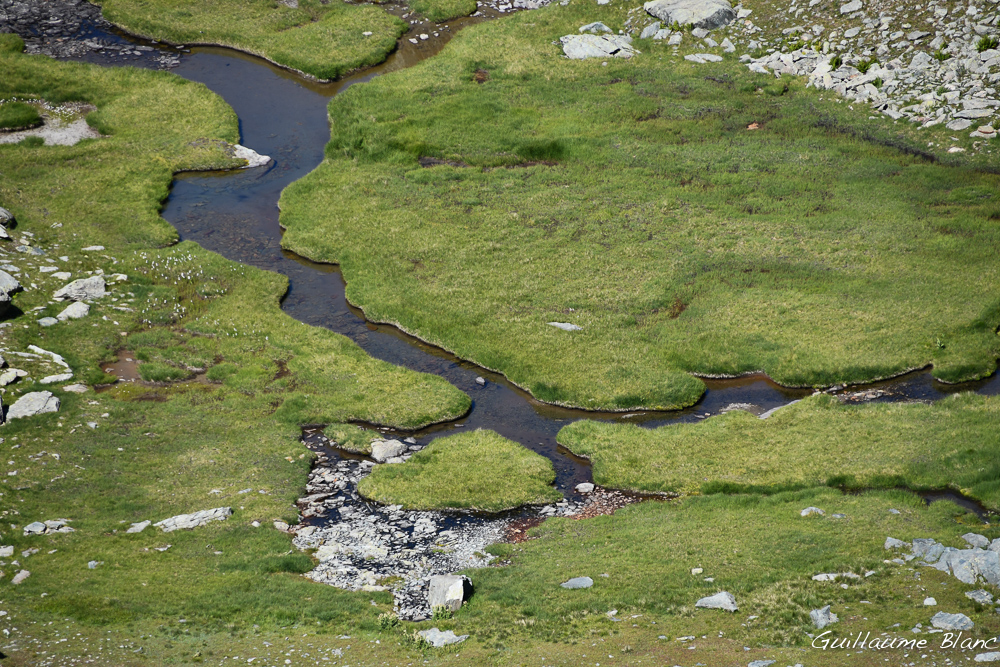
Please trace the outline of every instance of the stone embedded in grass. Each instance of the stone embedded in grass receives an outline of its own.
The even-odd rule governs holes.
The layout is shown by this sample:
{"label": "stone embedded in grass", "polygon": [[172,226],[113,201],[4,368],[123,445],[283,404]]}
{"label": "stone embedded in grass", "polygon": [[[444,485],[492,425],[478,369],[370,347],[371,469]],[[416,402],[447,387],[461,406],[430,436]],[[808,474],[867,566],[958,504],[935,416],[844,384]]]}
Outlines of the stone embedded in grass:
{"label": "stone embedded in grass", "polygon": [[647,13],[662,20],[668,25],[672,25],[676,22],[681,25],[693,24],[697,28],[712,30],[723,27],[733,21],[736,15],[729,2],[725,0],[654,0],[645,3],[643,7]]}
{"label": "stone embedded in grass", "polygon": [[419,636],[436,648],[440,648],[449,645],[463,642],[469,635],[456,636],[454,632],[450,630],[442,632],[435,627],[428,630],[418,632]]}
{"label": "stone embedded in grass", "polygon": [[862,10],[863,5],[862,0],[853,0],[848,3],[841,6],[840,9],[840,14],[848,14]]}
{"label": "stone embedded in grass", "polygon": [[571,323],[557,322],[548,322],[547,324],[565,331],[573,331],[582,330],[582,327]]}
{"label": "stone embedded in grass", "polygon": [[86,393],[89,389],[86,385],[80,384],[72,384],[72,385],[63,386],[62,390],[73,393]]}
{"label": "stone embedded in grass", "polygon": [[0,226],[7,227],[14,223],[15,219],[14,215],[8,210],[0,206]]}
{"label": "stone embedded in grass", "polygon": [[165,532],[169,532],[179,529],[191,529],[205,525],[213,521],[223,521],[233,514],[231,507],[221,507],[208,510],[199,511],[194,513],[173,516],[153,524],[154,526],[159,527]]}
{"label": "stone embedded in grass", "polygon": [[967,591],[965,594],[966,597],[981,605],[990,605],[993,601],[993,595],[987,591],[982,589],[972,591]]}
{"label": "stone embedded in grass", "polygon": [[81,248],[81,251],[85,252],[89,252],[102,251],[106,248],[102,245],[92,245],[85,247]]}
{"label": "stone embedded in grass", "polygon": [[561,587],[572,590],[589,588],[593,586],[593,580],[589,577],[575,577],[577,578],[572,578],[567,581],[560,584]]}
{"label": "stone embedded in grass", "polygon": [[944,630],[960,630],[964,631],[973,629],[974,624],[970,618],[960,613],[956,613],[952,614],[944,612],[939,612],[931,618],[931,624],[936,628]]}
{"label": "stone embedded in grass", "polygon": [[803,517],[811,516],[812,515],[825,516],[825,511],[819,508],[811,506],[801,510],[800,515]]}
{"label": "stone embedded in grass", "polygon": [[68,381],[73,378],[73,373],[64,373],[62,374],[52,375],[44,377],[40,380],[40,384],[46,385],[58,383]]}
{"label": "stone embedded in grass", "polygon": [[51,392],[45,391],[39,392],[32,392],[22,395],[10,408],[6,416],[7,420],[36,416],[44,413],[57,412],[60,406],[60,399],[54,396]]}
{"label": "stone embedded in grass", "polygon": [[738,607],[735,599],[733,595],[726,591],[722,591],[714,595],[702,598],[697,601],[695,606],[699,608],[716,609],[720,609],[732,612],[738,611]]}
{"label": "stone embedded in grass", "polygon": [[0,270],[0,291],[10,294],[20,292],[23,288],[17,279],[5,271]]}
{"label": "stone embedded in grass", "polygon": [[601,22],[593,22],[580,27],[579,30],[580,33],[589,33],[593,34],[608,33],[613,33],[612,29]]}
{"label": "stone embedded in grass", "polygon": [[634,49],[631,44],[631,37],[624,35],[599,35],[584,34],[582,35],[567,35],[560,38],[564,53],[568,58],[573,59],[604,58],[608,57],[629,58],[641,52]]}
{"label": "stone embedded in grass", "polygon": [[90,307],[88,304],[81,301],[74,301],[55,317],[60,321],[65,321],[68,319],[79,319],[85,317],[89,312]]}
{"label": "stone embedded in grass", "polygon": [[756,660],[748,663],[747,667],[769,667],[774,664],[775,664],[776,660],[769,660],[763,659],[765,660]]}
{"label": "stone embedded in grass", "polygon": [[150,520],[144,520],[144,521],[133,523],[130,526],[126,531],[127,534],[133,534],[142,532],[145,528],[152,524]]}
{"label": "stone embedded in grass", "polygon": [[652,38],[659,32],[661,28],[661,24],[659,22],[655,22],[642,30],[640,34],[640,39],[647,39]]}
{"label": "stone embedded in grass", "polygon": [[106,293],[105,289],[106,283],[103,276],[98,275],[76,280],[61,288],[53,294],[53,299],[59,301],[65,300],[80,301],[85,301],[103,297]]}
{"label": "stone embedded in grass", "polygon": [[471,581],[468,577],[461,575],[435,575],[430,577],[428,596],[428,605],[432,611],[441,608],[451,612],[458,612],[471,591]]}
{"label": "stone embedded in grass", "polygon": [[970,532],[961,536],[964,541],[972,547],[976,547],[982,549],[986,549],[990,544],[990,540],[982,535]]}
{"label": "stone embedded in grass", "polygon": [[408,449],[408,446],[396,439],[387,441],[376,441],[371,444],[371,457],[380,463],[384,463],[390,459],[398,457],[405,453]]}
{"label": "stone embedded in grass", "polygon": [[688,61],[703,64],[709,62],[721,62],[723,58],[715,54],[700,53],[696,54],[689,54],[684,56],[684,59]]}
{"label": "stone embedded in grass", "polygon": [[977,654],[974,659],[975,662],[1000,662],[1000,652],[987,652],[985,653]]}
{"label": "stone embedded in grass", "polygon": [[936,606],[937,602],[935,598],[933,597],[926,597],[923,602],[924,607],[925,606]]}
{"label": "stone embedded in grass", "polygon": [[11,583],[17,585],[21,583],[27,579],[31,575],[30,571],[25,570],[21,570],[12,578]]}
{"label": "stone embedded in grass", "polygon": [[[890,536],[886,538],[884,545],[885,550],[905,548],[910,547],[909,543],[903,541]],[[917,540],[914,540],[914,547],[916,550],[916,544]]]}

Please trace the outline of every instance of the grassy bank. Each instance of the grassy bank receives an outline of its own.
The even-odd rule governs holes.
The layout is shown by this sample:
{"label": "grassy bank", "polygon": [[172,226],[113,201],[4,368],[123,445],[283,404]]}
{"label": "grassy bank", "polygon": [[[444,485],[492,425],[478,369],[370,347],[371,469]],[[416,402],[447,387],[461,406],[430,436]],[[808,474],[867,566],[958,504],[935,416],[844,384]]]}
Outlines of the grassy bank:
{"label": "grassy bank", "polygon": [[[457,416],[468,409],[469,399],[445,381],[374,360],[345,337],[291,320],[278,307],[288,283],[284,277],[232,263],[191,243],[174,244],[177,234],[157,213],[175,170],[235,166],[222,149],[237,138],[237,119],[227,105],[205,87],[162,72],[61,63],[39,56],[21,55],[18,38],[0,34],[0,96],[36,96],[53,103],[82,100],[98,107],[87,119],[106,136],[69,146],[0,145],[0,204],[16,214],[15,241],[0,245],[0,264],[25,286],[4,317],[0,346],[8,365],[28,374],[4,388],[4,406],[27,392],[49,390],[62,401],[58,412],[11,421],[3,427],[2,513],[8,518],[0,543],[15,547],[2,570],[4,610],[27,623],[43,618],[74,624],[86,635],[98,628],[162,628],[184,617],[207,634],[279,628],[294,623],[335,623],[343,629],[375,624],[369,595],[359,596],[311,583],[297,576],[313,566],[308,555],[290,551],[290,537],[270,527],[274,518],[293,522],[310,460],[299,440],[301,423],[358,419],[410,428]],[[87,316],[44,327],[38,320],[59,314],[68,304],[51,302],[52,293],[69,281],[101,274],[107,278],[107,295],[92,300]],[[128,524],[228,505],[235,513],[226,523],[165,535],[155,528],[126,536]],[[98,363],[115,359],[119,348],[131,351],[142,377],[173,382],[120,384],[102,393],[68,391],[68,384],[111,382]],[[24,537],[21,529],[32,521],[70,518],[74,533]],[[65,372],[29,344],[62,355],[73,371],[73,379],[41,384],[42,377]],[[32,575],[14,587],[10,578],[23,568]],[[109,660],[106,664],[127,664],[136,654]]]}
{"label": "grassy bank", "polygon": [[561,494],[552,487],[555,477],[551,461],[491,431],[477,430],[473,432],[438,438],[403,464],[379,465],[358,484],[358,491],[364,496],[386,504],[398,504],[407,509],[438,509],[465,508],[495,512],[530,504],[543,504],[561,500]]}
{"label": "grassy bank", "polygon": [[650,430],[630,425],[579,421],[563,428],[557,436],[560,444],[592,461],[595,482],[617,488],[686,494],[696,493],[766,491],[826,484],[856,488],[905,486],[916,489],[957,488],[994,508],[1000,508],[1000,471],[996,464],[1000,450],[1000,399],[961,393],[933,404],[872,404],[850,407],[827,395],[812,397],[780,410],[764,421],[744,411],[735,411],[693,424],[676,424]]}
{"label": "grassy bank", "polygon": [[[387,75],[335,98],[330,105],[333,133],[324,165],[286,190],[281,203],[286,247],[316,259],[342,263],[350,299],[375,320],[397,323],[412,333],[504,374],[542,400],[591,408],[676,407],[694,402],[704,387],[688,374],[734,375],[762,369],[783,385],[818,385],[866,381],[933,364],[935,376],[953,382],[992,373],[998,353],[998,287],[997,177],[923,157],[905,127],[857,113],[796,81],[756,76],[735,60],[699,65],[684,61],[661,43],[636,41],[642,54],[630,60],[567,61],[552,41],[597,18],[617,30],[625,10],[572,4],[525,13],[464,30],[440,55],[401,74]],[[460,165],[418,166],[423,155]],[[583,328],[565,332],[548,323],[566,322]]]}
{"label": "grassy bank", "polygon": [[334,79],[353,69],[378,64],[395,48],[397,38],[407,29],[406,23],[374,5],[353,5],[341,2],[325,3],[318,0],[302,0],[293,8],[283,3],[266,0],[214,0],[207,2],[192,0],[104,0],[99,3],[106,18],[135,34],[179,44],[215,44],[233,48],[263,57],[280,65],[301,71],[322,79]]}

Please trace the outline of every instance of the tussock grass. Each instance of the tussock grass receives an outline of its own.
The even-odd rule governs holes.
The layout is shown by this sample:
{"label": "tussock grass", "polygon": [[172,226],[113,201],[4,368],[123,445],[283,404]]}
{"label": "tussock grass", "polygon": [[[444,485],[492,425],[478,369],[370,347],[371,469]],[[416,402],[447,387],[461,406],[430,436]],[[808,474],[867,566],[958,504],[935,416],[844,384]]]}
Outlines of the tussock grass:
{"label": "tussock grass", "polygon": [[408,3],[412,9],[430,20],[438,23],[462,16],[466,16],[475,12],[477,7],[476,0],[412,0]]}
{"label": "tussock grass", "polygon": [[676,424],[649,430],[631,425],[579,421],[563,428],[557,436],[561,445],[592,460],[595,482],[617,488],[673,493],[766,492],[828,484],[851,488],[904,486],[915,489],[957,488],[994,508],[1000,508],[1000,398],[959,393],[931,405],[898,403],[849,406],[823,394],[783,408],[764,421],[744,411],[734,411],[693,424]]}
{"label": "tussock grass", "polygon": [[106,18],[134,33],[174,43],[223,45],[260,56],[278,64],[324,79],[334,79],[353,69],[374,65],[382,61],[395,46],[397,38],[406,30],[406,23],[373,5],[356,5],[340,2],[325,3],[318,0],[302,0],[296,9],[271,0],[105,0],[99,3]]}
{"label": "tussock grass", "polygon": [[465,508],[495,512],[530,504],[543,504],[561,499],[562,495],[551,486],[555,479],[555,473],[549,460],[492,431],[478,430],[471,432],[438,438],[404,463],[379,465],[359,483],[358,490],[363,496],[388,504],[398,504],[408,509],[438,509]]}
{"label": "tussock grass", "polygon": [[[954,382],[992,373],[998,356],[1000,228],[988,216],[996,209],[997,176],[940,163],[888,120],[871,121],[796,81],[756,75],[734,60],[705,65],[689,64],[656,43],[629,61],[568,61],[551,42],[593,19],[620,26],[625,9],[554,5],[463,30],[437,58],[349,90],[331,101],[332,136],[324,165],[286,190],[281,201],[286,247],[315,259],[342,263],[350,299],[375,320],[391,322],[510,378],[542,400],[591,408],[677,407],[694,403],[704,387],[688,374],[732,375],[761,370],[785,385],[823,386],[868,381],[932,364],[937,377]],[[468,165],[420,168],[421,155]],[[553,321],[576,323],[583,330],[566,333],[546,324]],[[475,82],[477,69],[489,72],[485,83]]]}
{"label": "tussock grass", "polygon": [[0,104],[0,130],[12,130],[23,129],[36,126],[43,121],[36,108],[23,102],[8,101]]}

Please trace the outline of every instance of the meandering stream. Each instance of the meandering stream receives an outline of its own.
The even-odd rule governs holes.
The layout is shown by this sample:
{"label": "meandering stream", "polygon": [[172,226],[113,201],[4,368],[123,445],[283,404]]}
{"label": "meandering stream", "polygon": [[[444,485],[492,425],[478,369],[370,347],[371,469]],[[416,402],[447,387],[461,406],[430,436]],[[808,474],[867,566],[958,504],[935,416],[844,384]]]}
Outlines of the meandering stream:
{"label": "meandering stream", "polygon": [[[196,48],[180,55],[175,74],[203,83],[224,98],[240,117],[241,143],[274,159],[267,167],[234,172],[178,175],[162,214],[177,229],[182,239],[193,241],[232,260],[286,275],[291,287],[281,306],[289,315],[305,323],[326,328],[349,337],[373,356],[414,370],[439,375],[470,396],[474,406],[464,418],[404,435],[414,437],[421,444],[459,429],[489,428],[552,459],[557,475],[556,485],[570,496],[576,483],[591,480],[587,463],[559,449],[554,436],[567,423],[582,418],[630,422],[652,427],[673,422],[692,422],[736,404],[748,405],[759,414],[810,394],[812,390],[781,387],[762,375],[729,380],[707,380],[708,391],[695,407],[674,412],[594,413],[542,404],[501,377],[411,337],[393,327],[368,323],[361,311],[346,302],[343,279],[336,266],[317,264],[281,249],[277,202],[284,187],[312,171],[321,161],[329,133],[326,108],[330,98],[355,84],[411,66],[438,52],[460,27],[489,17],[456,20],[436,38],[411,45],[409,33],[400,40],[398,49],[381,65],[330,84],[317,84],[256,58],[223,48]],[[866,392],[863,401],[936,400],[954,392],[971,390],[988,394],[1000,394],[1000,377],[996,374],[987,380],[958,386],[943,385],[932,378],[929,371],[918,371],[892,380],[845,390],[851,393]],[[88,36],[127,44],[125,36],[90,26]],[[172,58],[178,58],[178,49],[164,49]]]}

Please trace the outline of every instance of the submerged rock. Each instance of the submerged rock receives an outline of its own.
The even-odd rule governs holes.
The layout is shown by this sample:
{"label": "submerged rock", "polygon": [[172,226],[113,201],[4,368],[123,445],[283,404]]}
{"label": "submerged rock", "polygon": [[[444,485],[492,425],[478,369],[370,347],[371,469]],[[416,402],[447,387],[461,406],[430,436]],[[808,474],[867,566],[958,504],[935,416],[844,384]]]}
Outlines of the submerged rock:
{"label": "submerged rock", "polygon": [[644,9],[651,15],[662,20],[668,25],[675,23],[682,25],[692,24],[696,27],[708,30],[712,30],[723,27],[731,22],[736,18],[736,14],[727,0],[653,0],[644,4]]}
{"label": "submerged rock", "polygon": [[[638,53],[631,45],[631,37],[624,35],[601,35],[583,34],[581,35],[567,35],[560,38],[565,55],[571,59],[604,58],[608,57],[629,58]],[[564,323],[551,323],[554,327]]]}

